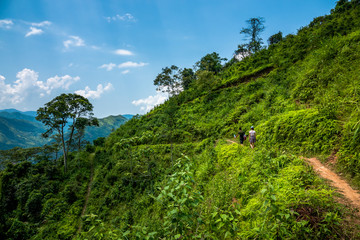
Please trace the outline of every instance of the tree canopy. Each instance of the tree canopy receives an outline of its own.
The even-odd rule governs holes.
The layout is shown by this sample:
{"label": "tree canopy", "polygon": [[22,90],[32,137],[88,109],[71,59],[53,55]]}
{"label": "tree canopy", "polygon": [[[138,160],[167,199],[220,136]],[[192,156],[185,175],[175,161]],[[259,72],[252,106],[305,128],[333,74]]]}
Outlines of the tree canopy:
{"label": "tree canopy", "polygon": [[244,28],[241,29],[240,34],[244,34],[245,35],[245,39],[249,41],[248,43],[244,44],[238,46],[238,50],[235,51],[235,54],[240,53],[249,52],[247,53],[252,54],[262,49],[262,38],[260,37],[260,33],[265,29],[264,22],[265,22],[264,18],[260,17],[256,17],[258,18],[251,18],[246,21],[246,22],[248,26]]}
{"label": "tree canopy", "polygon": [[198,71],[209,71],[215,73],[215,74],[220,72],[223,66],[222,65],[222,61],[226,61],[228,59],[224,58],[221,58],[219,54],[215,52],[206,55],[199,60],[201,61],[196,62],[195,66],[197,67]]}
{"label": "tree canopy", "polygon": [[157,75],[157,76],[154,81],[154,85],[157,86],[157,90],[160,91],[169,93],[170,96],[176,95],[180,92],[181,88],[181,79],[180,72],[178,67],[174,65],[171,65],[173,66],[163,68],[161,73]]}
{"label": "tree canopy", "polygon": [[279,31],[279,32],[269,37],[268,42],[269,46],[273,44],[275,44],[279,42],[283,39],[283,36],[281,31]]}
{"label": "tree canopy", "polygon": [[184,90],[185,90],[189,89],[192,83],[196,80],[196,76],[193,70],[194,69],[189,68],[185,68],[180,71],[181,76],[181,84]]}
{"label": "tree canopy", "polygon": [[[60,137],[63,150],[64,162],[64,171],[67,172],[67,156],[68,152],[75,130],[77,129],[81,131],[86,126],[94,125],[98,125],[98,122],[96,118],[93,118],[93,105],[84,97],[77,94],[73,94],[62,94],[56,97],[52,100],[44,105],[45,106],[38,109],[36,119],[44,124],[48,129],[43,135],[45,137],[50,137],[55,131]],[[66,131],[65,127],[69,124],[70,133],[67,140],[65,140]],[[84,122],[84,118],[87,118],[88,120]]]}

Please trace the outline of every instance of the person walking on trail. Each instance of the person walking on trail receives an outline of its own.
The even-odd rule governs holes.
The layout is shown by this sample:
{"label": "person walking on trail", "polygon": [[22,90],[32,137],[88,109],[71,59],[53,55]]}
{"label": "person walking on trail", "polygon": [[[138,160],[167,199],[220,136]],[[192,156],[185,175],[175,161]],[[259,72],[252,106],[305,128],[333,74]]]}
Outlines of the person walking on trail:
{"label": "person walking on trail", "polygon": [[241,146],[242,145],[245,139],[245,133],[241,128],[240,126],[238,133]]}
{"label": "person walking on trail", "polygon": [[256,133],[253,126],[251,126],[251,131],[250,129],[249,134],[250,140],[249,138],[250,145],[252,149],[255,147],[256,137]]}

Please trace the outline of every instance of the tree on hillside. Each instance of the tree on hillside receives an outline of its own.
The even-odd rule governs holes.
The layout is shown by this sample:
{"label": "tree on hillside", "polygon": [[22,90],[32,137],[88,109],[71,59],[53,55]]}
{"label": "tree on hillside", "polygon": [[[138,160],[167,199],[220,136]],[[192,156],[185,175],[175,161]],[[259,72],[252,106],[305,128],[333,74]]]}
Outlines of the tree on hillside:
{"label": "tree on hillside", "polygon": [[166,92],[171,96],[179,94],[181,90],[181,78],[180,74],[179,69],[177,66],[173,65],[172,66],[163,68],[161,73],[157,75],[157,76],[154,81],[154,85],[157,86],[157,90],[159,91]]}
{"label": "tree on hillside", "polygon": [[234,55],[236,56],[234,56],[238,61],[239,59],[239,61],[248,56],[252,54],[251,53],[249,50],[248,44],[240,44],[242,45],[238,45],[238,49],[236,50],[235,51]]}
{"label": "tree on hillside", "polygon": [[[84,124],[88,125],[96,125],[97,121],[93,117],[93,107],[91,103],[85,97],[75,94],[62,94],[44,105],[46,106],[41,108],[37,109],[37,114],[36,119],[44,124],[49,129],[42,135],[45,137],[49,137],[55,132],[59,134],[61,141],[64,159],[64,172],[68,171],[67,170],[67,159],[69,148],[71,144],[74,133],[76,129],[80,129]],[[66,141],[65,139],[66,135],[65,128],[69,122],[70,133]],[[90,121],[82,121],[83,118],[86,118]]]}
{"label": "tree on hillside", "polygon": [[193,70],[194,69],[188,68],[184,68],[184,69],[180,71],[181,77],[181,85],[185,91],[186,90],[189,89],[192,83],[196,80],[196,76]]}
{"label": "tree on hillside", "polygon": [[77,131],[74,137],[75,137],[77,148],[80,151],[82,145],[87,144],[87,141],[82,141],[85,134],[85,128],[88,126],[99,126],[99,122],[97,118],[92,118],[88,119],[88,118],[79,117],[76,122],[76,123],[75,127]]}
{"label": "tree on hillside", "polygon": [[[238,50],[235,51],[235,53],[242,50],[247,49],[248,53],[252,54],[262,49],[262,38],[260,37],[260,33],[265,29],[264,24],[265,20],[261,17],[256,17],[258,18],[250,18],[250,19],[246,21],[248,25],[246,28],[242,28],[240,32],[240,34],[244,34],[246,40],[249,40],[249,42],[238,46]],[[240,48],[245,48],[243,49]]]}
{"label": "tree on hillside", "polygon": [[192,68],[186,68],[182,69],[174,65],[171,65],[173,66],[163,68],[161,73],[157,75],[156,79],[154,81],[154,85],[157,86],[157,90],[160,91],[169,93],[170,96],[176,95],[180,93],[180,91],[189,89],[191,85],[195,80],[196,76]]}
{"label": "tree on hillside", "polygon": [[199,71],[207,71],[212,72],[216,74],[220,72],[223,66],[222,63],[222,61],[226,61],[228,59],[224,58],[221,58],[218,53],[214,52],[206,55],[199,60],[201,61],[196,62],[195,66],[198,70]]}
{"label": "tree on hillside", "polygon": [[275,44],[279,42],[283,39],[283,36],[281,31],[279,31],[279,32],[273,35],[268,38],[268,42],[269,46],[273,44]]}

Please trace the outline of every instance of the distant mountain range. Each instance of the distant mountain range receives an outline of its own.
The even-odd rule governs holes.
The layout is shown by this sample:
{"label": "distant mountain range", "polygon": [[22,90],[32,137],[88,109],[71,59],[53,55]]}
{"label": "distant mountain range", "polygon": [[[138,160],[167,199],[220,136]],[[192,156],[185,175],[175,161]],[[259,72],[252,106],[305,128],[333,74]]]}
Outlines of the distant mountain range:
{"label": "distant mountain range", "polygon": [[[24,148],[40,146],[49,143],[50,139],[45,139],[40,135],[46,131],[45,125],[35,119],[36,113],[35,111],[28,111],[24,112],[13,109],[6,109],[4,110],[0,110],[0,150],[10,149],[16,147],[20,147]],[[124,115],[110,116],[99,119],[99,127],[87,127],[85,135],[85,139],[91,142],[99,137],[105,137],[109,135],[113,129],[117,128],[133,117],[133,115],[128,114]]]}

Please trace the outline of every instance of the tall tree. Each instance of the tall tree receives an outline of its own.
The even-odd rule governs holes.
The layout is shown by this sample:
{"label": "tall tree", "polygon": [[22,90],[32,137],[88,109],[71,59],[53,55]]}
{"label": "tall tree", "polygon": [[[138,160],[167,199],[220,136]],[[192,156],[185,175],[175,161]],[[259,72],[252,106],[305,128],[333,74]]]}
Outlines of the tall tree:
{"label": "tall tree", "polygon": [[156,79],[154,81],[154,85],[157,86],[157,90],[159,91],[166,92],[171,96],[179,94],[181,90],[181,79],[180,70],[177,66],[173,65],[172,66],[163,68],[161,73],[157,75]]}
{"label": "tall tree", "polygon": [[240,32],[240,34],[244,34],[249,42],[247,45],[250,53],[254,53],[262,49],[262,38],[260,37],[260,33],[265,29],[264,24],[265,20],[261,17],[256,17],[258,18],[250,18],[250,19],[246,21],[248,25],[246,28],[242,28]]}
{"label": "tall tree", "polygon": [[[52,135],[54,131],[58,133],[61,139],[61,143],[63,151],[64,161],[64,172],[68,171],[67,170],[67,159],[69,148],[70,147],[75,130],[79,125],[78,120],[84,118],[93,119],[93,107],[91,103],[85,97],[75,94],[62,94],[44,105],[46,106],[38,109],[36,119],[44,124],[48,129],[43,135],[44,137],[48,137]],[[65,139],[65,128],[69,122],[69,126],[70,132],[67,141]],[[91,125],[94,121],[89,121]]]}

